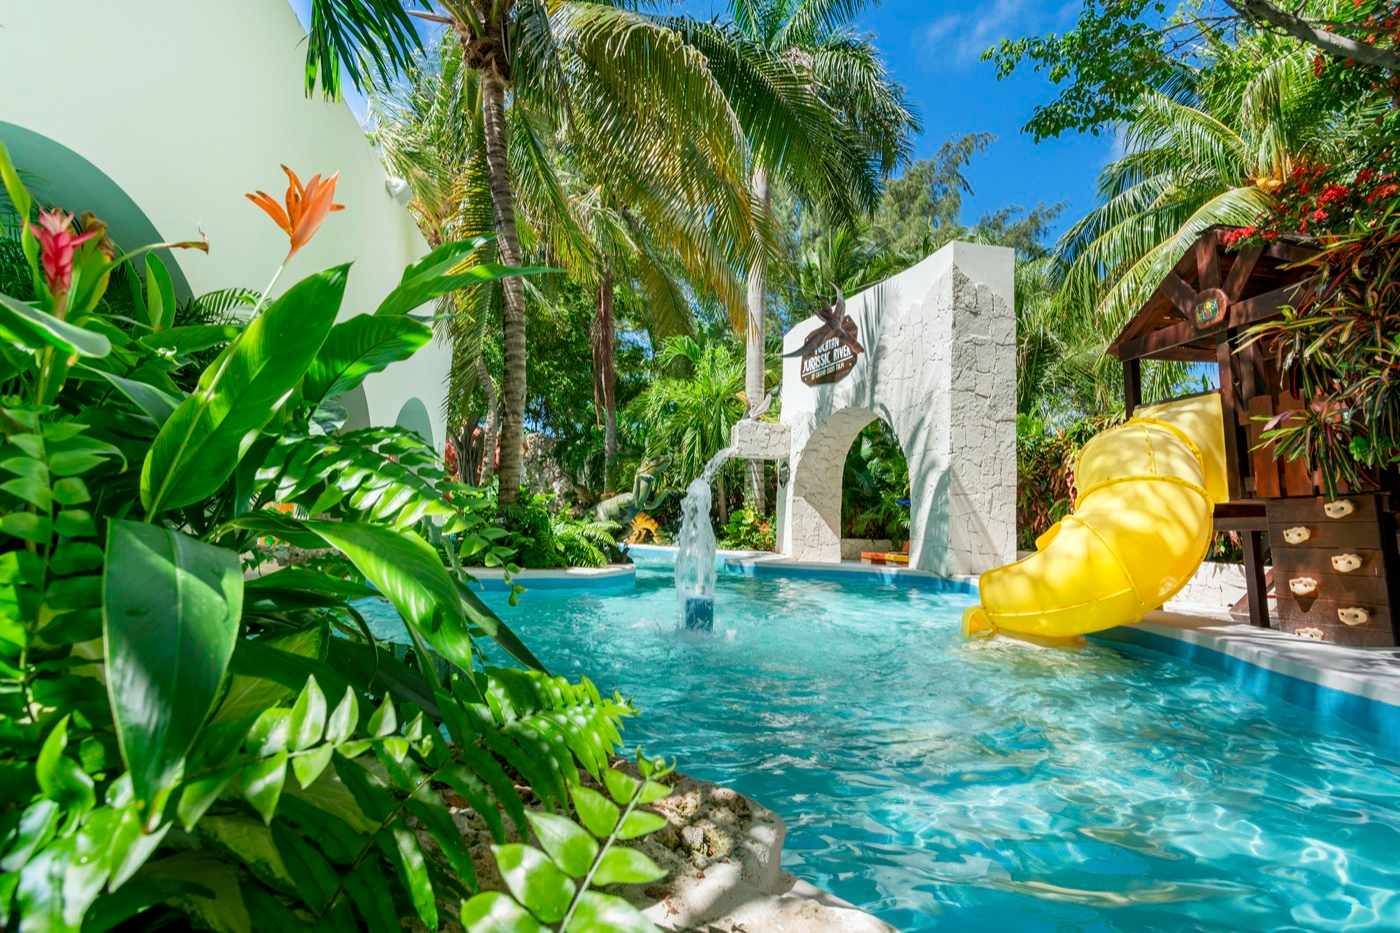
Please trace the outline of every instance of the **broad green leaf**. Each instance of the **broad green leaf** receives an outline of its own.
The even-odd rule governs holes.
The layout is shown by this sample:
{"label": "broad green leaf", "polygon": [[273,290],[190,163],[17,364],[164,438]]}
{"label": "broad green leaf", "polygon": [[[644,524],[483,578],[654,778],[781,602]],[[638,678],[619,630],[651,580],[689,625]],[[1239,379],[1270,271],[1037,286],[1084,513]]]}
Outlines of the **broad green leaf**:
{"label": "broad green leaf", "polygon": [[183,898],[210,894],[209,889],[190,882],[168,880],[150,881],[143,879],[125,884],[116,891],[101,898],[90,908],[83,921],[82,933],[103,933],[163,903],[169,902],[173,903]]}
{"label": "broad green leaf", "polygon": [[92,808],[96,801],[93,779],[82,770],[78,763],[64,754],[68,743],[67,732],[70,716],[64,715],[51,730],[43,743],[35,762],[35,776],[41,790],[45,796],[62,804],[66,810],[84,812]]}
{"label": "broad green leaf", "polygon": [[582,878],[588,871],[598,853],[598,843],[584,829],[565,817],[544,812],[530,811],[526,816],[542,847],[559,868],[573,878]]}
{"label": "broad green leaf", "polygon": [[[287,866],[299,895],[310,906],[319,911],[324,909],[338,889],[338,876],[336,870],[316,846],[301,833],[290,826],[286,820],[279,820],[272,827],[271,834],[279,854]],[[304,924],[295,921],[290,929],[299,931]]]}
{"label": "broad green leaf", "polygon": [[659,933],[658,929],[644,915],[628,902],[619,897],[589,890],[581,895],[576,909],[564,933],[593,933],[605,930],[611,933]]}
{"label": "broad green leaf", "polygon": [[428,831],[448,861],[459,882],[470,891],[477,891],[478,885],[471,852],[463,836],[462,830],[453,819],[436,788],[421,783],[414,791],[406,807],[422,828]]}
{"label": "broad green leaf", "polygon": [[359,582],[344,579],[315,571],[304,567],[291,566],[247,580],[246,587],[249,592],[267,592],[276,593],[308,590],[323,595],[351,599],[357,599],[376,596],[376,590]]}
{"label": "broad green leaf", "polygon": [[292,768],[299,785],[303,788],[308,787],[315,782],[330,762],[335,750],[334,746],[326,744],[300,754],[292,759]]}
{"label": "broad green leaf", "polygon": [[475,263],[469,258],[490,240],[486,236],[442,244],[416,263],[406,267],[399,285],[387,295],[375,312],[376,316],[403,315],[441,295],[476,284],[484,284],[512,275],[530,275],[551,270],[540,268],[511,269],[492,263]]}
{"label": "broad green leaf", "polygon": [[120,810],[120,818],[115,828],[110,834],[110,841],[107,854],[110,861],[109,891],[116,890],[130,879],[159,847],[165,836],[174,824],[167,821],[151,832],[145,831],[144,820],[136,806],[126,806]]}
{"label": "broad green leaf", "polygon": [[380,705],[371,716],[368,725],[369,732],[376,737],[382,737],[392,734],[397,728],[397,717],[392,698],[386,694]]}
{"label": "broad green leaf", "polygon": [[163,425],[181,402],[182,400],[146,382],[119,376],[97,369],[89,369],[108,381],[159,426]]}
{"label": "broad green leaf", "polygon": [[41,545],[48,543],[52,533],[52,522],[46,517],[30,512],[12,512],[0,518],[0,532]]}
{"label": "broad green leaf", "polygon": [[72,506],[81,504],[91,501],[91,496],[84,481],[77,477],[68,477],[58,480],[54,485],[52,491],[55,501],[66,506]]}
{"label": "broad green leaf", "polygon": [[211,775],[187,782],[182,788],[177,804],[177,817],[186,831],[190,831],[208,809],[224,792],[237,774],[236,769],[229,769]]}
{"label": "broad green leaf", "polygon": [[26,456],[15,456],[0,462],[0,469],[20,477],[47,482],[49,474],[47,468],[42,459]]}
{"label": "broad green leaf", "polygon": [[30,858],[33,854],[48,842],[56,831],[64,812],[57,801],[45,798],[34,801],[21,814],[18,823],[4,841],[9,848],[0,864],[0,870],[7,872],[17,872]]}
{"label": "broad green leaf", "polygon": [[596,790],[576,785],[570,790],[576,809],[583,824],[593,835],[601,839],[606,837],[612,832],[620,817],[620,809]]}
{"label": "broad green leaf", "polygon": [[666,819],[658,814],[642,810],[635,810],[628,814],[618,829],[616,838],[623,840],[635,839],[658,831],[666,825]]}
{"label": "broad green leaf", "polygon": [[615,845],[603,854],[593,878],[593,884],[600,886],[615,884],[632,884],[647,883],[665,877],[667,872],[639,850]]}
{"label": "broad green leaf", "polygon": [[491,847],[498,867],[510,893],[544,923],[555,923],[562,919],[575,892],[575,884],[540,850],[528,845],[515,843]]}
{"label": "broad green leaf", "polygon": [[196,928],[213,930],[217,933],[253,933],[254,926],[242,893],[239,877],[239,869],[224,856],[199,850],[178,854],[147,865],[139,880],[187,882],[196,886],[199,893],[190,892],[176,897],[171,903],[190,914]]}
{"label": "broad green leaf", "polygon": [[61,535],[68,538],[89,537],[96,537],[96,526],[91,513],[85,510],[66,508],[57,515],[54,521],[54,528]]}
{"label": "broad green leaf", "polygon": [[107,337],[53,316],[42,310],[0,292],[0,328],[9,335],[11,343],[22,348],[33,350],[52,348],[64,354],[93,358],[106,357],[111,351],[111,345]]}
{"label": "broad green leaf", "polygon": [[40,511],[47,512],[52,502],[52,496],[48,482],[44,479],[25,477],[19,477],[0,483],[0,490],[22,501]]}
{"label": "broad green leaf", "polygon": [[176,409],[154,440],[142,469],[141,498],[148,515],[200,501],[222,486],[253,442],[301,381],[335,320],[345,287],[347,266],[341,266],[304,279],[261,313],[203,373],[195,392]]}
{"label": "broad green leaf", "polygon": [[137,799],[147,807],[162,800],[216,698],[235,643],[242,606],[243,577],[236,553],[206,544],[171,529],[123,520],[112,520],[108,526],[102,605],[107,689],[121,747]]}
{"label": "broad green leaf", "polygon": [[499,646],[519,662],[534,670],[547,673],[545,666],[530,650],[511,628],[492,611],[470,587],[464,584],[459,584],[458,588],[468,618],[473,625],[497,642]]}
{"label": "broad green leaf", "polygon": [[292,751],[300,751],[319,743],[324,730],[326,713],[326,703],[325,698],[313,674],[308,680],[292,709],[290,724],[290,746]]}
{"label": "broad green leaf", "polygon": [[632,777],[614,769],[609,769],[603,773],[604,782],[609,794],[618,805],[626,805],[638,791],[641,782]]}
{"label": "broad green leaf", "polygon": [[288,756],[287,751],[279,751],[271,757],[246,766],[241,773],[243,795],[262,817],[265,823],[270,823],[273,817],[284,786]]}
{"label": "broad green leaf", "polygon": [[463,927],[473,933],[537,933],[543,929],[533,916],[508,895],[497,891],[487,891],[476,895],[461,905],[460,918]]}
{"label": "broad green leaf", "polygon": [[158,332],[170,326],[173,322],[176,306],[174,287],[169,272],[162,261],[154,253],[148,253],[145,258],[146,276],[146,304],[149,323],[153,329]]}
{"label": "broad green leaf", "polygon": [[331,714],[327,722],[325,737],[326,743],[337,743],[350,737],[358,723],[358,702],[353,688],[347,687],[343,697]]}
{"label": "broad green leaf", "polygon": [[466,671],[472,668],[472,646],[456,585],[433,548],[414,532],[395,530],[372,524],[307,521],[303,525],[346,556],[356,567],[395,607],[405,622],[410,625],[445,659]]}
{"label": "broad green leaf", "polygon": [[383,843],[383,833],[376,837],[396,865],[406,885],[418,916],[430,929],[436,929],[438,922],[438,917],[435,898],[425,859],[415,833],[400,820],[394,822],[389,828],[393,843],[392,849]]}
{"label": "broad green leaf", "polygon": [[233,341],[245,329],[240,325],[192,325],[169,328],[154,334],[143,336],[139,343],[151,350],[169,350],[186,354],[193,353]]}
{"label": "broad green leaf", "polygon": [[[0,181],[8,194],[16,217],[29,219],[33,202],[4,144],[0,142]],[[28,264],[34,269],[38,269],[38,244],[28,224],[20,224],[22,251]]]}
{"label": "broad green leaf", "polygon": [[40,931],[47,933],[64,933],[79,930],[79,924],[65,916],[64,878],[75,860],[75,838],[70,836],[55,841],[37,853],[19,872],[19,881],[15,895],[22,921],[21,932]]}
{"label": "broad green leaf", "polygon": [[429,326],[406,316],[391,317],[360,315],[335,325],[307,373],[303,394],[308,403],[314,406],[327,398],[340,395],[356,387],[370,374],[381,371],[393,363],[407,359],[432,340],[432,331]]}
{"label": "broad green leaf", "polygon": [[666,798],[671,794],[671,788],[665,784],[652,780],[646,780],[638,800],[639,805],[647,805]]}
{"label": "broad green leaf", "polygon": [[265,757],[287,750],[290,743],[290,711],[284,708],[272,708],[263,710],[248,731],[245,744],[260,757]]}
{"label": "broad green leaf", "polygon": [[211,841],[234,854],[254,875],[270,883],[294,887],[299,880],[286,863],[281,850],[268,826],[254,818],[240,813],[206,817],[197,827],[197,834],[203,841]]}

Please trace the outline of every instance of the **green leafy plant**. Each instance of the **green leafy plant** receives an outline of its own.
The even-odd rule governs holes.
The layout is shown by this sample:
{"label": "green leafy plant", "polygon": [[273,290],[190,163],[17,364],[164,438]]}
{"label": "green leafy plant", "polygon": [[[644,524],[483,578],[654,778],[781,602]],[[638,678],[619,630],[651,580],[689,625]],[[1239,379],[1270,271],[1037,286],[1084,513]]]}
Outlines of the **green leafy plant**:
{"label": "green leafy plant", "polygon": [[521,843],[493,846],[493,857],[511,893],[484,892],[462,905],[461,920],[470,930],[527,931],[550,929],[565,931],[617,930],[630,932],[655,929],[627,900],[594,889],[618,885],[643,884],[663,878],[666,872],[642,852],[617,845],[621,841],[637,839],[660,830],[666,822],[663,816],[640,808],[666,798],[671,790],[660,781],[672,768],[638,756],[639,778],[610,767],[601,774],[604,793],[584,785],[571,789],[577,822],[561,815],[544,813],[526,814],[539,847]]}
{"label": "green leafy plant", "polygon": [[1400,465],[1400,392],[1396,389],[1400,366],[1400,201],[1383,204],[1383,212],[1371,218],[1356,218],[1352,231],[1334,236],[1316,256],[1303,262],[1300,267],[1317,278],[1315,287],[1300,291],[1293,306],[1286,307],[1281,318],[1254,326],[1248,336],[1272,351],[1296,396],[1305,401],[1298,409],[1282,412],[1267,423],[1261,439],[1285,459],[1299,460],[1318,473],[1329,495],[1336,495],[1342,487],[1361,488],[1380,486],[1382,475]]}
{"label": "green leafy plant", "polygon": [[907,463],[899,443],[892,430],[882,421],[876,421],[862,431],[847,456],[843,476],[843,501],[842,510],[846,535],[854,537],[888,539],[895,542],[907,541],[909,532],[909,512],[910,480]]}
{"label": "green leafy plant", "polygon": [[747,550],[757,550],[772,551],[775,545],[775,535],[772,522],[750,508],[741,508],[731,513],[729,520],[720,530],[719,541],[720,547]]}
{"label": "green leafy plant", "polygon": [[[67,215],[46,211],[21,239],[34,299],[0,296],[0,453],[0,880],[0,925],[21,930],[105,930],[122,923],[235,931],[308,928],[398,930],[409,917],[435,929],[480,888],[451,807],[477,812],[501,847],[530,831],[531,815],[563,813],[586,774],[602,782],[631,707],[590,684],[554,678],[470,588],[457,554],[494,535],[430,449],[404,431],[381,428],[328,436],[313,429],[320,406],[422,345],[423,325],[405,314],[464,281],[507,274],[470,265],[476,242],[446,244],[409,269],[374,314],[338,320],[348,269],[317,272],[255,308],[246,324],[180,324],[160,260],[147,258],[138,317],[115,321],[101,301],[120,258],[110,254],[94,218],[77,230]],[[381,645],[356,606],[375,596],[397,610],[408,652]],[[311,566],[266,567],[267,538],[336,555]],[[33,205],[1,146],[0,175],[19,218],[30,219]],[[480,647],[493,639],[521,668],[489,667]]]}
{"label": "green leafy plant", "polygon": [[620,557],[616,535],[620,527],[616,522],[599,520],[591,518],[574,518],[562,512],[555,515],[552,522],[553,536],[566,565],[572,567],[603,567]]}

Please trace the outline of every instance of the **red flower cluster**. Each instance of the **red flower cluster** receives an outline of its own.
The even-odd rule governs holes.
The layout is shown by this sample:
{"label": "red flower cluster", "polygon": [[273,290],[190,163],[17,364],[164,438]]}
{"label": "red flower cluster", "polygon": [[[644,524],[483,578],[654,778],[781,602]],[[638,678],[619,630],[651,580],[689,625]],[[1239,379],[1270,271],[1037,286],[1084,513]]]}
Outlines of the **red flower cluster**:
{"label": "red flower cluster", "polygon": [[[1355,228],[1370,226],[1371,219],[1400,208],[1400,175],[1385,168],[1369,166],[1360,170],[1307,162],[1297,164],[1276,194],[1272,211],[1256,225],[1242,227],[1226,232],[1222,238],[1225,245],[1235,247],[1248,242],[1272,241],[1281,235],[1303,235],[1322,240]],[[1391,164],[1393,160],[1388,155],[1379,162]]]}

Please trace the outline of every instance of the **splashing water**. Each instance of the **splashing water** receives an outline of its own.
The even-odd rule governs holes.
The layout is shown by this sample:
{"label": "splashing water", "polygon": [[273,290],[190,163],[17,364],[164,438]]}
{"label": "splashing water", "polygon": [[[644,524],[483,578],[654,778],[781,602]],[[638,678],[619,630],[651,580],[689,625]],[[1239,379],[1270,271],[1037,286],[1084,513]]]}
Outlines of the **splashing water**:
{"label": "splashing water", "polygon": [[681,624],[686,629],[709,632],[713,627],[713,610],[716,570],[716,539],[710,519],[711,497],[711,483],[723,464],[735,455],[734,447],[727,447],[719,452],[706,464],[700,476],[689,485],[682,506],[682,522],[677,542],[678,549],[675,566],[675,585]]}

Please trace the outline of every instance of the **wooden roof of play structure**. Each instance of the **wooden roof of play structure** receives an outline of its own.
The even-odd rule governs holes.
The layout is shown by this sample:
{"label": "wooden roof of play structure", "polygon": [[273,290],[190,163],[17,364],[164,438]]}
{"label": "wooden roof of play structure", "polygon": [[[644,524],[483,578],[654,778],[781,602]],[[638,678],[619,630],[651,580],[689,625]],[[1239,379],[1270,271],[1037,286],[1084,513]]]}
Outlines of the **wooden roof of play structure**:
{"label": "wooden roof of play structure", "polygon": [[1190,248],[1106,350],[1120,360],[1149,359],[1188,361],[1216,361],[1221,334],[1277,316],[1282,306],[1291,302],[1304,275],[1288,266],[1315,254],[1316,249],[1308,240],[1280,239],[1265,247],[1251,246],[1235,251],[1224,248],[1221,235],[1229,228],[1211,227]]}

